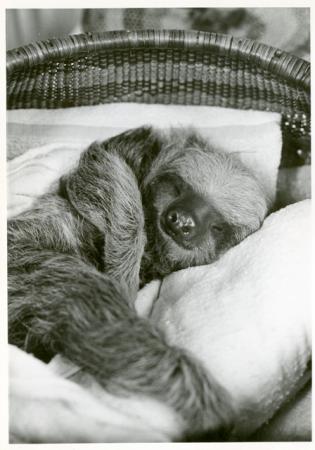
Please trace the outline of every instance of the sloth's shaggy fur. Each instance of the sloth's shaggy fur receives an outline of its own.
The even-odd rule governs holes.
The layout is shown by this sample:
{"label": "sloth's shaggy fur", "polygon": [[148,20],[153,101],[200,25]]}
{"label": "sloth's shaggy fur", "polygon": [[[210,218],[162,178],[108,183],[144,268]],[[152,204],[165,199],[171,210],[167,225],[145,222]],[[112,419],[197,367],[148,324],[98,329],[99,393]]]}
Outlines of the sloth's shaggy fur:
{"label": "sloth's shaggy fur", "polygon": [[[192,355],[181,349],[168,345],[160,331],[147,320],[138,317],[134,309],[134,302],[139,285],[177,269],[212,262],[228,249],[259,228],[267,212],[268,201],[255,177],[234,157],[214,150],[192,131],[163,134],[146,126],[122,134],[102,143],[93,143],[82,155],[77,167],[70,173],[61,179],[57,189],[39,199],[32,209],[11,220],[8,225],[9,335],[10,342],[46,360],[57,353],[61,353],[90,373],[108,390],[121,394],[130,392],[155,396],[174,408],[186,422],[190,432],[198,432],[209,429],[215,432],[221,427],[229,429],[232,405],[225,391]],[[200,197],[223,226],[219,233],[207,228],[194,244],[183,247],[164,231],[161,225],[161,217],[169,204],[185,198]]]}

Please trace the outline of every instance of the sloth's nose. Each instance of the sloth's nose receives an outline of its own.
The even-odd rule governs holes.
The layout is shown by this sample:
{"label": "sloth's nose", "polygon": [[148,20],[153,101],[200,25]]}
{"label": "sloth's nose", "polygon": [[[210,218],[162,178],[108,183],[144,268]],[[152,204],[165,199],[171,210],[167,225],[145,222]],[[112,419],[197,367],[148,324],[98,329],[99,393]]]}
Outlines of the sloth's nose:
{"label": "sloth's nose", "polygon": [[161,222],[162,227],[166,233],[176,241],[179,245],[191,247],[203,240],[203,239],[209,228],[209,222],[213,213],[209,204],[205,199],[198,194],[193,192],[189,192],[184,194],[171,203],[163,215]]}
{"label": "sloth's nose", "polygon": [[196,232],[196,220],[190,212],[185,211],[180,208],[171,208],[167,213],[165,217],[165,223],[166,231],[178,238],[187,240],[194,236]]}

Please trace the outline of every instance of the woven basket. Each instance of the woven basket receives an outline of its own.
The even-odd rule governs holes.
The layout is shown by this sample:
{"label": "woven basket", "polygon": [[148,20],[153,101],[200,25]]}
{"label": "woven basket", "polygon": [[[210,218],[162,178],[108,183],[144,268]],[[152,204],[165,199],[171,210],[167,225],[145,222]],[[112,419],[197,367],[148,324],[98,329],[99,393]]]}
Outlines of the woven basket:
{"label": "woven basket", "polygon": [[58,108],[116,102],[130,102],[197,105],[208,105],[244,109],[250,109],[281,112],[283,117],[284,144],[282,166],[308,164],[310,160],[310,66],[308,62],[275,48],[251,40],[237,39],[230,36],[194,31],[161,31],[147,31],[88,33],[34,43],[7,52],[7,108]]}

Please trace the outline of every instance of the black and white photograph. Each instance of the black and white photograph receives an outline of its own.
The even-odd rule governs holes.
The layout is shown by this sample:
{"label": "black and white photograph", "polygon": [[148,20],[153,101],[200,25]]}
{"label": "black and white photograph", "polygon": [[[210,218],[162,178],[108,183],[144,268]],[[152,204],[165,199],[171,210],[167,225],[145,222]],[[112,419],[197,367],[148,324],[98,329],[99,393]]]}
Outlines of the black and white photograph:
{"label": "black and white photograph", "polygon": [[7,2],[5,12],[5,45],[6,63],[4,164],[6,173],[6,261],[5,266],[7,382],[8,425],[3,432],[10,444],[73,444],[128,443],[192,443],[196,445],[232,443],[312,443],[312,419],[311,188],[310,6],[294,6],[223,6],[213,2],[206,6],[162,6],[152,3],[145,7],[92,7],[65,7],[15,8]]}

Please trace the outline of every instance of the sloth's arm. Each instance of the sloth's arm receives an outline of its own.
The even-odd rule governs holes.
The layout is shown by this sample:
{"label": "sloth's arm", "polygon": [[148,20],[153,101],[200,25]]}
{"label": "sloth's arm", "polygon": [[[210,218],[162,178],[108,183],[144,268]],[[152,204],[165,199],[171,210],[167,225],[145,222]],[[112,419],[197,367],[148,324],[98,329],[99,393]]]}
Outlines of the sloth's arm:
{"label": "sloth's arm", "polygon": [[140,184],[143,179],[147,174],[153,161],[158,155],[161,150],[162,140],[158,131],[149,126],[144,126],[129,130],[105,141],[101,144],[99,146],[98,152],[114,152],[124,160],[132,170]]}
{"label": "sloth's arm", "polygon": [[139,285],[139,275],[141,259],[144,251],[145,241],[144,219],[141,194],[138,186],[138,182],[133,171],[117,151],[104,151],[100,145],[96,143],[90,146],[83,154],[76,169],[61,180],[62,194],[72,206],[83,222],[92,224],[103,238],[103,250],[102,255],[104,272],[122,283],[126,284],[129,289],[130,296],[134,301]]}

